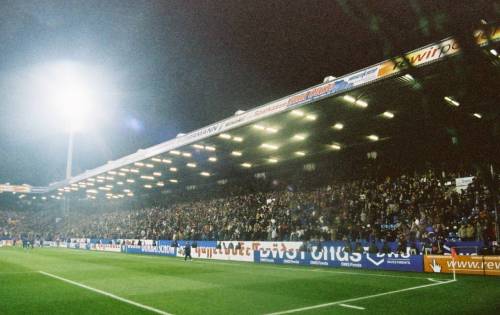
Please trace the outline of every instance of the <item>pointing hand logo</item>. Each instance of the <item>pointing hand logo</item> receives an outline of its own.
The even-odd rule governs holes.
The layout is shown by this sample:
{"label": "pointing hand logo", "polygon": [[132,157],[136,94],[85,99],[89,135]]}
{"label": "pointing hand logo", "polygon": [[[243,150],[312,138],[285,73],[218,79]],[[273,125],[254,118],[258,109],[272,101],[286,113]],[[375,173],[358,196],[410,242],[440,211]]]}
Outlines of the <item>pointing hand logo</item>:
{"label": "pointing hand logo", "polygon": [[441,271],[441,267],[440,265],[436,263],[435,259],[433,259],[433,261],[431,265],[430,266],[435,273],[440,273]]}

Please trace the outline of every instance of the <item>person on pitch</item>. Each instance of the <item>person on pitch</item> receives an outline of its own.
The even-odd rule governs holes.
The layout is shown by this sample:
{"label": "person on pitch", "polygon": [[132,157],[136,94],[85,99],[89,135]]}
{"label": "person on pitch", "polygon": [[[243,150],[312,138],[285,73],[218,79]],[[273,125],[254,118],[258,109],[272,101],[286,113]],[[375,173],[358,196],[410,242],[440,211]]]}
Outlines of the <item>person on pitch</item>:
{"label": "person on pitch", "polygon": [[187,261],[188,256],[191,262],[192,261],[191,252],[191,246],[189,242],[186,242],[184,249],[185,257],[185,261]]}

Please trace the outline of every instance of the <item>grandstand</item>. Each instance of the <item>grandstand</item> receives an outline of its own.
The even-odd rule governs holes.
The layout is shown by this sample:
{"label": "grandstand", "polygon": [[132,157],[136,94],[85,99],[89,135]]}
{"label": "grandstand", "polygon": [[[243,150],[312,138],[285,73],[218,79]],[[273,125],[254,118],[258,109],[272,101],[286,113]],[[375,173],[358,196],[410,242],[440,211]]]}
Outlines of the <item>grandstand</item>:
{"label": "grandstand", "polygon": [[[45,187],[0,185],[3,204],[25,211],[0,213],[0,280],[0,314],[105,314],[317,314],[346,313],[427,314],[440,313],[495,314],[500,306],[498,283],[500,272],[498,214],[498,83],[500,28],[489,24],[465,38],[451,37],[337,78],[329,77],[322,83],[196,130]],[[182,261],[187,241],[193,245],[194,263]],[[28,241],[38,248],[16,248],[16,243]]]}

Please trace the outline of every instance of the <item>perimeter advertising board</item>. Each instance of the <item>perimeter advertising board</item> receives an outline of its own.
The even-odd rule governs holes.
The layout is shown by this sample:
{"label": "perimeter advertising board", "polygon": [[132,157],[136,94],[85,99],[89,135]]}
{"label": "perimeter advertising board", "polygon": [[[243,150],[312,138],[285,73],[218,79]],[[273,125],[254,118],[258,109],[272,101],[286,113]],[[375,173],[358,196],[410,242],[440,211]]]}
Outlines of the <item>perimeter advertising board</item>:
{"label": "perimeter advertising board", "polygon": [[154,255],[165,256],[176,256],[176,248],[174,247],[166,246],[162,245],[158,246],[153,246],[145,245],[147,246],[131,245],[127,245],[122,247],[122,251],[125,253],[140,254]]}
{"label": "perimeter advertising board", "polygon": [[[239,261],[254,262],[254,251],[249,248],[245,249],[222,249],[201,247],[191,248],[191,256],[194,258],[235,261]],[[180,247],[177,250],[177,257],[184,257],[184,248]]]}
{"label": "perimeter advertising board", "polygon": [[291,250],[286,251],[272,250],[262,250],[254,252],[255,262],[264,263],[287,264],[305,265],[354,268],[361,269],[373,269],[423,272],[422,256],[405,254],[380,254],[358,253],[350,253],[344,252],[342,247],[331,247],[324,247],[320,250],[314,249],[310,252]]}
{"label": "perimeter advertising board", "polygon": [[432,273],[453,273],[453,269],[458,274],[487,275],[493,275],[500,276],[500,256],[464,256],[460,255],[453,260],[451,256],[437,255],[428,255],[424,257],[424,271]]}

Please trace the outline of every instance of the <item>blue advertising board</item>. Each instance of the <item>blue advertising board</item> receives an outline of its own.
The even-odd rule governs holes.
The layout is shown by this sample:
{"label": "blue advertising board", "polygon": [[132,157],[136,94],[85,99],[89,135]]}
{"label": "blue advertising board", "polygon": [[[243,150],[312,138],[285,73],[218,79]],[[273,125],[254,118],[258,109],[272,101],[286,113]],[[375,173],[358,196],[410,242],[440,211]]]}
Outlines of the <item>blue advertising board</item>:
{"label": "blue advertising board", "polygon": [[162,256],[176,256],[176,248],[174,247],[166,246],[162,245],[158,246],[147,246],[129,245],[125,245],[127,246],[122,246],[122,252],[126,253],[139,254],[157,255]]}
{"label": "blue advertising board", "polygon": [[386,254],[352,253],[348,253],[344,252],[342,247],[336,247],[330,246],[308,252],[289,250],[291,251],[265,250],[255,251],[254,256],[254,261],[259,263],[289,264],[319,266],[357,268],[358,269],[374,269],[387,270],[404,271],[423,272],[423,257],[419,255],[399,254],[392,253]]}

